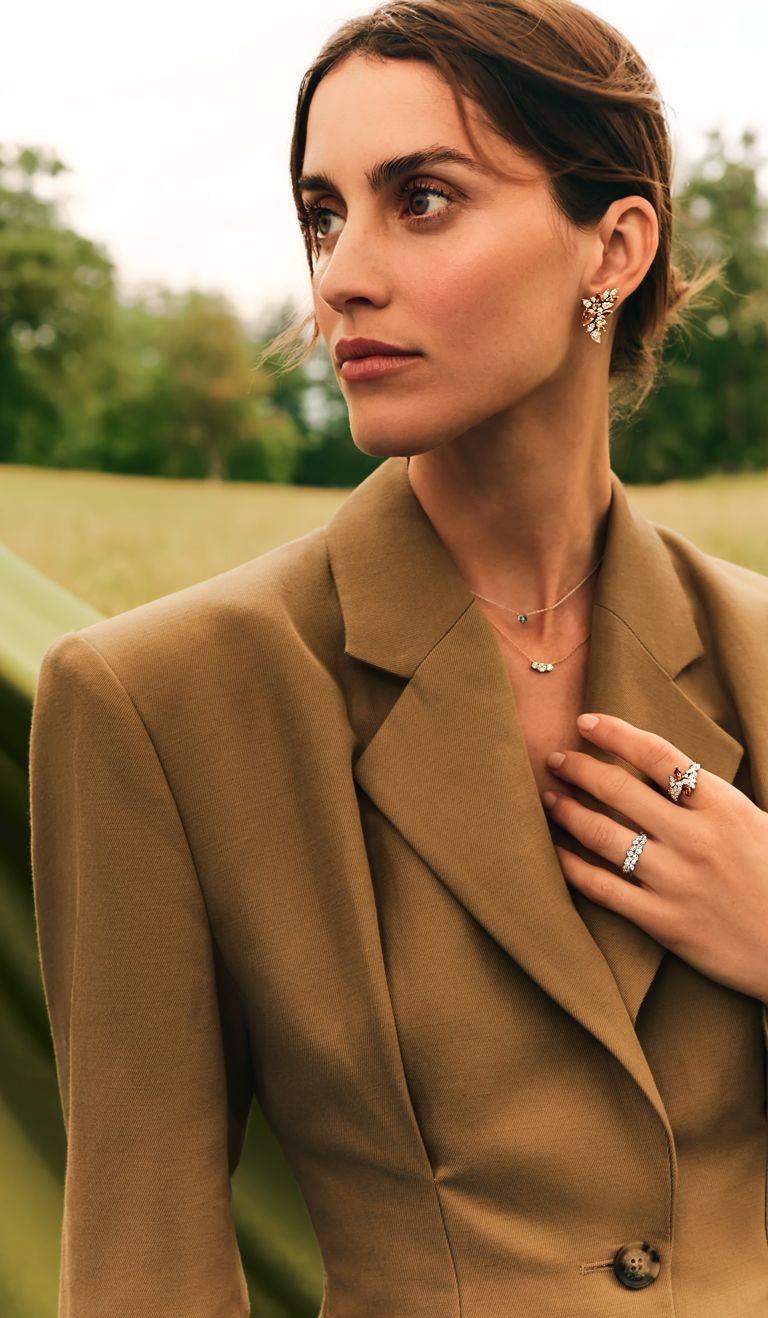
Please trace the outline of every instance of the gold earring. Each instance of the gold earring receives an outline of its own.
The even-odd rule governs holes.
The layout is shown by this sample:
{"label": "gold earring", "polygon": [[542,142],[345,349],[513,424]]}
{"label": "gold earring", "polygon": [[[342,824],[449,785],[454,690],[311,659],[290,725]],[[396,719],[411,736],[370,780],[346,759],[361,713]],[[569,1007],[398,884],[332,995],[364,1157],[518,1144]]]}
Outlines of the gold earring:
{"label": "gold earring", "polygon": [[584,309],[582,316],[582,325],[593,340],[600,344],[602,335],[607,325],[607,317],[614,311],[618,292],[618,288],[607,289],[601,294],[596,294],[589,298],[582,298]]}

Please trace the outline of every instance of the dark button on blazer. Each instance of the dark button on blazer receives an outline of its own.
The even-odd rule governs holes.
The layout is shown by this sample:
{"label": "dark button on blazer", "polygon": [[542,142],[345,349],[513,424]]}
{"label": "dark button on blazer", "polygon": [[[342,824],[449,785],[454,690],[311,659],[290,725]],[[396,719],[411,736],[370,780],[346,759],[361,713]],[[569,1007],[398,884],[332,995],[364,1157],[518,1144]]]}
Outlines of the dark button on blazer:
{"label": "dark button on blazer", "polygon": [[[45,654],[34,708],[31,747],[33,873],[41,960],[68,1137],[60,1318],[229,1318],[249,1311],[230,1207],[230,1184],[254,1091],[292,1167],[312,1218],[325,1266],[322,1318],[594,1318],[594,1314],[763,1318],[768,1310],[765,1006],[698,973],[635,926],[568,889],[555,855],[497,638],[410,487],[405,458],[389,458],[349,495],[328,525],[209,580],[58,638]],[[768,577],[715,558],[634,510],[614,473],[606,548],[596,586],[586,703],[659,733],[768,809]],[[626,1281],[658,1267],[644,1301]]]}

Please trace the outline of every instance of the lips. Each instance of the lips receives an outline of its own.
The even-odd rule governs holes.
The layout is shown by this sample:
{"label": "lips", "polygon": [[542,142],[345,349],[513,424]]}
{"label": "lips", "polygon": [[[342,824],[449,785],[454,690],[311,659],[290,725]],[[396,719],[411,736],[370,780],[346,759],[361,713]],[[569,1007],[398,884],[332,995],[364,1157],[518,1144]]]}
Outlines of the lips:
{"label": "lips", "polygon": [[401,357],[405,356],[422,355],[417,351],[409,348],[378,340],[359,337],[353,338],[341,338],[337,343],[335,349],[336,362],[340,366],[347,360],[378,356],[394,356]]}

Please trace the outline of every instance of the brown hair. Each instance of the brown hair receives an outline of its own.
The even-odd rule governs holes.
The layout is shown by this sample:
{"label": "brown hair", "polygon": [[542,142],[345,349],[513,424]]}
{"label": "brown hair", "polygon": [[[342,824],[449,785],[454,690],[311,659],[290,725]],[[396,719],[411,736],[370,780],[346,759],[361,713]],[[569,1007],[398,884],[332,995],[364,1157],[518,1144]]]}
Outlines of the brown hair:
{"label": "brown hair", "polygon": [[[328,39],[301,82],[295,115],[290,165],[293,193],[312,274],[312,241],[298,184],[305,149],[308,109],[316,87],[331,68],[352,52],[382,59],[418,59],[432,64],[451,88],[464,129],[479,158],[488,164],[473,135],[460,96],[468,95],[507,141],[540,161],[547,170],[554,201],[569,221],[583,229],[596,225],[614,199],[633,194],[649,199],[659,221],[659,244],[653,262],[639,286],[615,312],[616,330],[610,365],[613,416],[635,412],[655,385],[666,330],[682,323],[681,310],[721,273],[724,262],[712,264],[688,280],[672,262],[671,140],[659,92],[653,76],[630,42],[615,28],[571,0],[389,0],[365,15],[348,20]],[[305,361],[320,334],[313,312],[293,322],[269,342],[258,362],[282,353],[281,370],[291,369]],[[305,344],[302,332],[314,321],[313,337]]]}

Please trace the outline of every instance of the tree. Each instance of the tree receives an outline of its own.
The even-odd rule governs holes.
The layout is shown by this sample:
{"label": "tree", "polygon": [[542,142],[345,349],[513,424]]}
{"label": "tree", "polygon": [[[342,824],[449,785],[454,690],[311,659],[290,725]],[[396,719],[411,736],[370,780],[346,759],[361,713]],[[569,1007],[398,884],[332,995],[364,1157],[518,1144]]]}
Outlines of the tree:
{"label": "tree", "polygon": [[612,464],[620,477],[629,482],[652,482],[700,475],[718,470],[735,471],[768,468],[768,320],[768,207],[760,194],[758,172],[762,162],[753,131],[743,132],[737,157],[732,159],[718,130],[709,132],[706,151],[676,197],[676,236],[673,257],[681,264],[727,257],[723,279],[707,290],[701,309],[695,312],[688,336],[674,335],[665,351],[659,388],[631,425],[619,431],[612,441]]}
{"label": "tree", "polygon": [[[304,438],[293,477],[294,484],[344,488],[355,486],[383,460],[366,454],[354,444],[349,428],[347,408],[336,379],[325,344],[319,339],[309,356],[299,367],[286,372],[276,371],[277,358],[267,357],[262,368],[269,380],[269,389],[272,399],[292,416]],[[257,326],[253,343],[254,355],[258,357],[284,326],[297,321],[300,312],[292,301],[288,300],[276,309],[265,312]]]}
{"label": "tree", "polygon": [[115,308],[114,266],[102,248],[73,231],[61,220],[57,203],[37,195],[41,182],[65,172],[67,167],[55,154],[41,149],[0,147],[0,461],[43,462],[65,465],[94,465],[91,459],[99,428],[99,398],[107,366],[104,350],[109,341]]}
{"label": "tree", "polygon": [[195,290],[175,294],[158,283],[120,304],[116,318],[114,368],[102,419],[102,466],[106,470],[178,477],[204,477],[291,482],[303,438],[291,415],[270,397],[268,377],[251,369],[252,346],[236,313],[224,297]]}
{"label": "tree", "polygon": [[192,290],[178,295],[160,288],[152,307],[150,347],[153,353],[153,383],[144,400],[155,438],[164,451],[163,473],[170,475],[203,475],[220,480],[236,472],[244,479],[291,480],[301,443],[301,434],[288,412],[270,399],[267,375],[252,372],[250,346],[242,323],[225,297]]}
{"label": "tree", "polygon": [[193,290],[177,295],[156,284],[145,294],[121,301],[116,294],[114,267],[104,250],[63,223],[58,202],[39,195],[41,186],[68,170],[56,154],[34,147],[0,148],[0,461],[154,474],[225,477],[230,473],[249,479],[291,481],[298,463],[303,433],[290,412],[269,395],[269,376],[251,371],[251,345],[242,323],[225,298]]}

